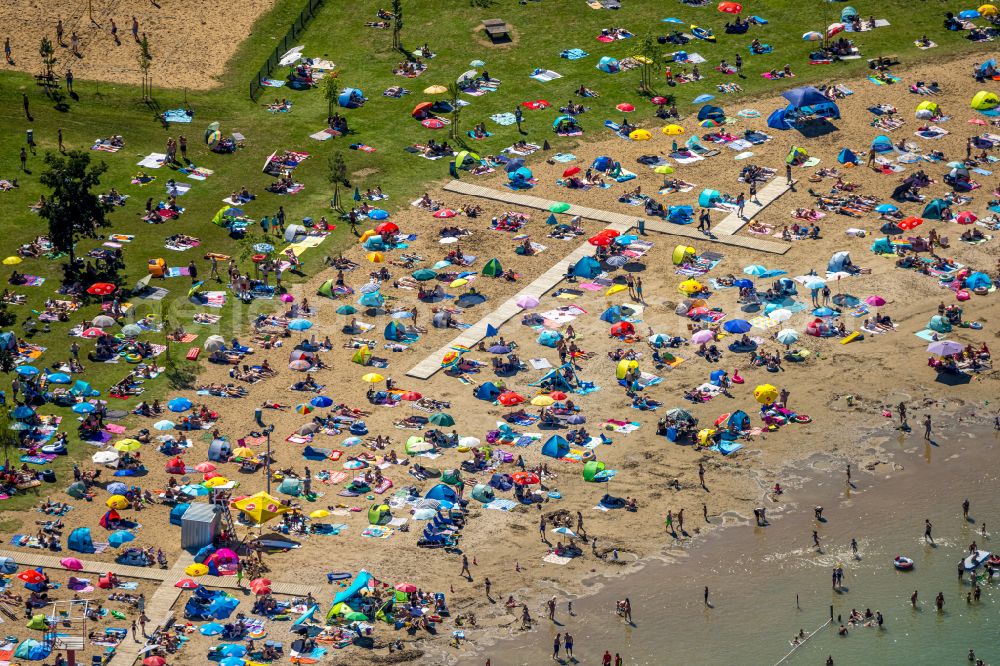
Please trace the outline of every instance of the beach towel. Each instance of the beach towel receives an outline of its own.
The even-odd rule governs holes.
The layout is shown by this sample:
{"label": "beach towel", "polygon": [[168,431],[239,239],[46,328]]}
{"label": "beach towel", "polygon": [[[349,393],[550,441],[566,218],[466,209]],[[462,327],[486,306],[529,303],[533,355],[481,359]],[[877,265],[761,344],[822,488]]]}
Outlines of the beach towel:
{"label": "beach towel", "polygon": [[528,77],[541,82],[546,82],[560,78],[562,78],[562,75],[554,71],[546,69],[535,69]]}
{"label": "beach towel", "polygon": [[565,50],[560,53],[560,57],[570,60],[578,60],[587,57],[588,53],[578,48],[574,48]]}
{"label": "beach towel", "polygon": [[502,113],[491,115],[490,119],[502,126],[507,126],[516,124],[516,118],[515,114],[507,112],[508,113]]}
{"label": "beach towel", "polygon": [[[877,78],[873,76],[869,76],[868,79],[876,85],[888,85],[890,84]],[[902,81],[902,78],[897,76],[891,75],[887,75],[887,77],[891,83],[897,83]]]}
{"label": "beach towel", "polygon": [[179,124],[192,123],[194,111],[189,112],[184,109],[172,109],[164,112],[163,117],[164,121],[168,123]]}
{"label": "beach towel", "polygon": [[137,163],[138,166],[151,169],[157,169],[163,166],[166,159],[166,154],[156,153],[151,153]]}

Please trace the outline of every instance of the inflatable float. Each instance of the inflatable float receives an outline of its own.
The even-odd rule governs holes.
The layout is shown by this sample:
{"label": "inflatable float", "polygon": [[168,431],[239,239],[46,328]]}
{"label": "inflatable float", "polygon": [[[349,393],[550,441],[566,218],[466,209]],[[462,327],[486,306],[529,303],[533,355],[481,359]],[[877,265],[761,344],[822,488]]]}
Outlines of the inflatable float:
{"label": "inflatable float", "polygon": [[963,561],[963,565],[966,570],[974,570],[980,566],[990,558],[991,554],[989,551],[977,550],[976,552],[966,557]]}
{"label": "inflatable float", "polygon": [[706,29],[695,25],[691,25],[690,28],[693,35],[696,38],[711,42],[715,42],[716,38],[711,29]]}
{"label": "inflatable float", "polygon": [[913,569],[914,565],[914,561],[910,558],[903,556],[896,556],[893,561],[894,567],[898,570],[907,571]]}

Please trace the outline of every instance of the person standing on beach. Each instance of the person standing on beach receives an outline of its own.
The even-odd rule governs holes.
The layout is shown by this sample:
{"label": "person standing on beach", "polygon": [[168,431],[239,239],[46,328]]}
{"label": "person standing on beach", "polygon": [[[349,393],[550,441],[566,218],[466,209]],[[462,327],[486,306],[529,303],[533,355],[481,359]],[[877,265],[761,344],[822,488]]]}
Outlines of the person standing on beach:
{"label": "person standing on beach", "polygon": [[668,533],[674,534],[673,521],[673,511],[668,509],[668,512],[665,521],[665,528]]}
{"label": "person standing on beach", "polygon": [[740,219],[745,219],[744,213],[745,201],[745,196],[743,192],[740,192],[735,200],[735,204],[737,208],[737,214]]}
{"label": "person standing on beach", "polygon": [[943,611],[944,603],[944,597],[943,592],[939,592],[936,598],[936,607],[939,612]]}
{"label": "person standing on beach", "polygon": [[606,650],[602,658],[602,666],[612,666],[612,657],[609,651]]}
{"label": "person standing on beach", "polygon": [[139,34],[139,23],[136,17],[133,14],[131,18],[132,20],[131,30],[134,39],[136,43],[140,43]]}
{"label": "person standing on beach", "polygon": [[916,590],[915,589],[910,598],[911,604],[913,608],[916,608],[918,599],[918,591]]}
{"label": "person standing on beach", "polygon": [[470,580],[472,579],[471,572],[469,568],[469,562],[467,556],[463,553],[462,560],[462,567],[460,572],[460,576],[466,576]]}
{"label": "person standing on beach", "polygon": [[68,68],[65,74],[65,79],[67,91],[71,96],[74,95],[73,84],[74,80],[74,76],[72,70]]}
{"label": "person standing on beach", "polygon": [[678,529],[683,535],[684,529],[683,524],[684,520],[683,516],[684,510],[683,508],[678,511],[677,518]]}
{"label": "person standing on beach", "polygon": [[561,647],[561,640],[562,638],[561,633],[557,633],[553,643],[553,653],[552,658],[555,662],[559,660],[559,654]]}
{"label": "person standing on beach", "polygon": [[614,666],[623,666],[623,659],[618,652],[615,655],[614,662]]}
{"label": "person standing on beach", "polygon": [[700,485],[702,489],[707,490],[707,487],[705,483],[705,468],[702,462],[699,462],[698,467],[698,473]]}
{"label": "person standing on beach", "polygon": [[564,637],[564,649],[567,656],[571,661],[575,661],[573,653],[573,636],[567,631]]}
{"label": "person standing on beach", "polygon": [[905,429],[906,427],[907,408],[905,402],[901,401],[897,407],[898,415],[899,413],[900,427],[901,429]]}
{"label": "person standing on beach", "polygon": [[27,153],[23,145],[20,150],[19,158],[20,156],[21,169],[23,172],[27,172],[26,166],[27,158]]}
{"label": "person standing on beach", "polygon": [[962,503],[963,517],[968,522],[970,505],[970,502],[967,497]]}
{"label": "person standing on beach", "polygon": [[11,52],[11,46],[9,37],[6,37],[4,44],[5,57],[7,64],[12,65],[14,64],[12,59]]}
{"label": "person standing on beach", "polygon": [[812,530],[812,537],[814,544],[814,545],[817,549],[817,550],[821,548],[820,541],[820,539],[816,530]]}
{"label": "person standing on beach", "polygon": [[55,30],[56,31],[57,43],[60,47],[64,45],[64,28],[62,19],[58,19]]}
{"label": "person standing on beach", "polygon": [[703,596],[704,600],[704,604],[707,608],[708,607],[710,606],[709,599],[709,587],[705,585]]}
{"label": "person standing on beach", "polygon": [[491,594],[491,588],[492,584],[489,578],[487,576],[484,581],[485,593],[488,600],[492,601]]}
{"label": "person standing on beach", "polygon": [[929,519],[925,519],[924,539],[934,545],[934,540],[932,536],[932,525]]}
{"label": "person standing on beach", "polygon": [[641,277],[636,277],[635,287],[636,297],[639,303],[645,304],[643,293],[643,287]]}
{"label": "person standing on beach", "polygon": [[544,514],[540,515],[539,528],[540,537],[543,542],[546,541],[545,533],[546,525],[546,519]]}
{"label": "person standing on beach", "polygon": [[556,601],[556,597],[554,596],[547,601],[548,617],[551,621],[555,622]]}
{"label": "person standing on beach", "polygon": [[931,439],[932,427],[932,417],[930,414],[926,414],[924,421],[924,427],[925,431],[924,438],[925,440],[930,441]]}
{"label": "person standing on beach", "polygon": [[707,504],[703,502],[703,516],[706,523],[710,523],[709,518]]}
{"label": "person standing on beach", "polygon": [[33,120],[33,119],[30,113],[29,104],[29,99],[27,95],[22,93],[22,103],[24,112],[26,117],[29,121]]}

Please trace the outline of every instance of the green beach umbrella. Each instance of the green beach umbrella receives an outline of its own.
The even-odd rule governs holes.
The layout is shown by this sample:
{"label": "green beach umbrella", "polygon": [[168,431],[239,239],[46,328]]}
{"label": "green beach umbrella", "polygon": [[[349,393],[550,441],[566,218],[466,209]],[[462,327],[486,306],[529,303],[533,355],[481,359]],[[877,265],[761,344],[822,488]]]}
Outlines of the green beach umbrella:
{"label": "green beach umbrella", "polygon": [[429,422],[440,427],[450,427],[455,425],[455,419],[450,415],[443,412],[437,412],[427,419]]}
{"label": "green beach umbrella", "polygon": [[358,311],[354,306],[350,305],[343,305],[338,307],[336,311],[337,314],[346,315],[350,315],[354,314]]}
{"label": "green beach umbrella", "polygon": [[438,274],[434,271],[429,269],[423,268],[425,269],[420,269],[412,273],[412,277],[419,281],[426,281],[434,279]]}
{"label": "green beach umbrella", "polygon": [[555,213],[561,213],[565,212],[570,208],[570,204],[563,202],[559,202],[554,204],[549,208],[550,212]]}

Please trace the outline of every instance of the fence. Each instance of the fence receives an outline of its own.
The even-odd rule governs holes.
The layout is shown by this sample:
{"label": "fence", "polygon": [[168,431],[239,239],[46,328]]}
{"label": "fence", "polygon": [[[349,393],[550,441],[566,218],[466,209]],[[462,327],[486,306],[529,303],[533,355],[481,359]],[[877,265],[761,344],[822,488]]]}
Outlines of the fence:
{"label": "fence", "polygon": [[305,5],[284,36],[278,40],[277,44],[267,60],[250,83],[249,90],[251,100],[256,101],[260,94],[265,80],[269,78],[271,73],[278,65],[282,56],[292,47],[297,37],[302,34],[320,6],[323,4],[323,0],[307,0]]}

